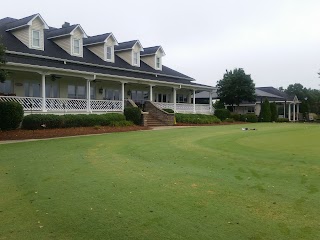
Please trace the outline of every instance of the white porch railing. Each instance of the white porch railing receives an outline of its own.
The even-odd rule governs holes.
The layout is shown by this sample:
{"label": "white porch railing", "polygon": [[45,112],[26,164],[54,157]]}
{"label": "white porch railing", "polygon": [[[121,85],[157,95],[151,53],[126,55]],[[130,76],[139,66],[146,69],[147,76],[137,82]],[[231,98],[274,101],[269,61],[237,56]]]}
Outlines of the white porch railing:
{"label": "white porch railing", "polygon": [[[87,104],[88,100],[84,99],[79,99],[57,98],[46,98],[46,112],[88,112],[88,106]],[[25,111],[42,111],[42,98],[34,97],[28,97],[6,96],[0,96],[0,101],[11,102],[16,102],[20,103]],[[90,100],[90,110],[94,112],[117,112],[122,111],[122,101],[110,100]]]}
{"label": "white porch railing", "polygon": [[[194,113],[194,105],[192,104],[180,103],[176,103],[176,112],[179,113]],[[202,114],[209,114],[213,113],[210,111],[210,105],[208,104],[195,104],[195,113]],[[174,110],[174,103],[170,103],[154,102],[154,105],[161,109],[170,109]]]}
{"label": "white porch railing", "polygon": [[122,111],[122,101],[110,100],[91,100],[90,105],[91,111]]}
{"label": "white porch railing", "polygon": [[46,101],[46,110],[49,111],[65,111],[80,112],[87,111],[87,100],[83,99],[73,99],[51,98],[47,98]]}
{"label": "white porch railing", "polygon": [[42,109],[42,98],[28,97],[7,96],[6,96],[0,96],[0,101],[9,102],[16,102],[20,103],[23,107],[23,109],[29,111],[34,111],[32,110],[38,111]]}

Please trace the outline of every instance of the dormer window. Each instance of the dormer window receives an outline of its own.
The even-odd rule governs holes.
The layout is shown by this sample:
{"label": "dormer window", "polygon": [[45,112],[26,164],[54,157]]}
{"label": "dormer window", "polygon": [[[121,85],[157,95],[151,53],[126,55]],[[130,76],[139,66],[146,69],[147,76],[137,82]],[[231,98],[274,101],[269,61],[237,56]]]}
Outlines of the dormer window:
{"label": "dormer window", "polygon": [[161,58],[160,57],[156,57],[156,67],[157,69],[161,69]]}
{"label": "dormer window", "polygon": [[32,48],[40,48],[40,31],[38,30],[32,30]]}
{"label": "dormer window", "polygon": [[78,55],[80,55],[80,39],[73,39],[73,54]]}
{"label": "dormer window", "polygon": [[138,53],[137,52],[133,52],[133,65],[138,65]]}
{"label": "dormer window", "polygon": [[107,46],[106,49],[106,60],[108,61],[112,61],[113,47],[109,46]]}

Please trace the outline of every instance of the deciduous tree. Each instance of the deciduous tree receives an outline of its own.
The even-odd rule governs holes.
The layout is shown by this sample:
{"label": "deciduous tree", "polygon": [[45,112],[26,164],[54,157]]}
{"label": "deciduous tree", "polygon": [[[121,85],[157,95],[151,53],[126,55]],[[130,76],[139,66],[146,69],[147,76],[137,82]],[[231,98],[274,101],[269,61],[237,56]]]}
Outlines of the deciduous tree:
{"label": "deciduous tree", "polygon": [[225,72],[223,78],[217,84],[217,92],[218,96],[223,103],[234,106],[235,105],[239,105],[242,101],[255,102],[255,85],[250,75],[246,74],[242,68],[240,68]]}

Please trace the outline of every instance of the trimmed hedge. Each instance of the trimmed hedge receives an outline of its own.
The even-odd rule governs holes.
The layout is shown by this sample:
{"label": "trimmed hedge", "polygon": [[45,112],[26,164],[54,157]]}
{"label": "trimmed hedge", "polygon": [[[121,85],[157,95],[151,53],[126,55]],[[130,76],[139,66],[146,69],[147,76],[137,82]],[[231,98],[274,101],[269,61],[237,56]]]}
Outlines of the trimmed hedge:
{"label": "trimmed hedge", "polygon": [[178,123],[185,123],[200,124],[204,124],[219,123],[222,121],[216,117],[213,115],[195,114],[182,114],[176,113],[175,115],[177,124]]}
{"label": "trimmed hedge", "polygon": [[139,108],[135,107],[128,107],[124,109],[124,114],[127,121],[132,121],[134,124],[139,125],[140,125],[142,120],[141,116],[141,112]]}
{"label": "trimmed hedge", "polygon": [[23,118],[22,127],[22,128],[27,129],[33,130],[47,128],[58,128],[62,127],[63,123],[63,118],[62,120],[61,116],[50,114],[30,114],[32,115],[28,115]]}
{"label": "trimmed hedge", "polygon": [[282,122],[289,122],[289,119],[287,118],[279,118],[278,117],[277,122],[281,123]]}
{"label": "trimmed hedge", "polygon": [[232,118],[227,118],[222,122],[225,122],[232,123],[236,121]]}
{"label": "trimmed hedge", "polygon": [[[70,115],[72,114],[62,116],[50,114],[35,114],[26,116],[23,120],[22,126],[24,129],[28,129],[32,130],[46,128],[59,128],[64,127],[62,128],[80,127],[103,126],[108,126],[117,125],[117,122],[121,122],[125,121],[125,116],[121,114],[113,113],[108,114],[104,114],[100,115],[94,114],[90,114],[88,115],[84,114]],[[130,124],[128,123],[123,123],[123,126]]]}
{"label": "trimmed hedge", "polygon": [[12,130],[18,128],[23,118],[24,113],[22,105],[16,102],[0,102],[0,117],[1,115],[0,124],[0,129],[3,130]]}
{"label": "trimmed hedge", "polygon": [[232,118],[236,121],[241,121],[241,115],[236,113],[231,113],[230,116]]}
{"label": "trimmed hedge", "polygon": [[164,111],[168,113],[174,113],[174,110],[170,109],[161,109]]}
{"label": "trimmed hedge", "polygon": [[214,111],[214,115],[220,119],[222,121],[226,119],[226,118],[230,118],[230,111],[227,109],[217,109]]}
{"label": "trimmed hedge", "polygon": [[243,114],[245,115],[240,115],[240,121],[247,122],[255,123],[258,122],[258,117],[254,114]]}
{"label": "trimmed hedge", "polygon": [[110,124],[110,126],[114,127],[118,127],[133,126],[134,124],[134,123],[130,121],[124,120],[120,120],[122,121],[112,121]]}

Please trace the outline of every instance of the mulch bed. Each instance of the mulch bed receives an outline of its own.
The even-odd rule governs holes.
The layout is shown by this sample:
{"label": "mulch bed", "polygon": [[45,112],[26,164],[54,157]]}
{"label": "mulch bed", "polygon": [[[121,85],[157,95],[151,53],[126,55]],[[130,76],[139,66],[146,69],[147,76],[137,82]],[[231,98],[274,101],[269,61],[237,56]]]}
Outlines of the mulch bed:
{"label": "mulch bed", "polygon": [[132,131],[147,130],[151,128],[141,126],[119,127],[114,127],[102,126],[97,128],[95,127],[86,127],[68,128],[52,129],[30,130],[26,130],[20,129],[8,131],[0,131],[0,141],[11,140],[39,139],[48,138],[52,138],[70,136],[84,135],[93,134],[97,134],[117,132],[125,132]]}
{"label": "mulch bed", "polygon": [[[150,127],[137,126],[121,127],[114,127],[102,126],[100,127],[86,127],[68,128],[52,129],[30,130],[26,130],[20,129],[8,131],[0,131],[0,141],[13,140],[39,139],[61,137],[82,135],[97,134],[119,132],[123,132],[145,130],[150,130]],[[237,122],[231,123],[224,122],[217,124],[193,124],[177,123],[176,126],[215,126],[237,124],[244,124],[244,122]]]}

